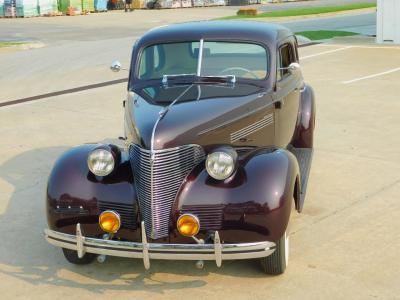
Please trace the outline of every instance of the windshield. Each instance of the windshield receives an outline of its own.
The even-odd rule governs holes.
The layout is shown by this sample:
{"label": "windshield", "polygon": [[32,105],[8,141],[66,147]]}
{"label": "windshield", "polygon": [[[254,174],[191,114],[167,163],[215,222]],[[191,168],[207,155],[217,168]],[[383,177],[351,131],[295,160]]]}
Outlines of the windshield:
{"label": "windshield", "polygon": [[237,78],[253,79],[258,80],[266,78],[268,73],[268,57],[267,50],[263,47],[257,44],[238,42],[194,41],[190,42],[168,43],[152,45],[144,49],[140,58],[138,78],[142,80],[161,79],[165,76],[178,75],[219,76],[233,75]]}

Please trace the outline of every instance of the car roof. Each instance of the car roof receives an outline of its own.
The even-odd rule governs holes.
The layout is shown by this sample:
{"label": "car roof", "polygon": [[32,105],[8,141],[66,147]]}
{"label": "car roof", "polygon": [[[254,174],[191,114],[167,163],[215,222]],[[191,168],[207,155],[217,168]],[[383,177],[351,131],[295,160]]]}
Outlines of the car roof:
{"label": "car roof", "polygon": [[286,37],[293,35],[289,29],[280,25],[263,22],[247,21],[199,21],[163,26],[153,29],[146,33],[138,42],[140,46],[165,42],[198,40],[202,39],[207,40],[236,40],[251,41],[270,45],[275,44],[280,40]]}

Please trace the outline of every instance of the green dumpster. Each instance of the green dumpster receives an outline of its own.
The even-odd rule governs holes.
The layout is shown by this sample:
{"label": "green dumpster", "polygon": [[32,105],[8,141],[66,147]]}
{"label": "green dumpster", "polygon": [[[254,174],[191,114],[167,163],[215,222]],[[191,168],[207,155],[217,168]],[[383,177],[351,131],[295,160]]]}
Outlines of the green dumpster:
{"label": "green dumpster", "polygon": [[82,11],[82,4],[81,0],[59,0],[59,11],[64,12],[62,13],[67,13],[68,9],[68,7],[72,7],[75,11],[75,13],[80,14]]}

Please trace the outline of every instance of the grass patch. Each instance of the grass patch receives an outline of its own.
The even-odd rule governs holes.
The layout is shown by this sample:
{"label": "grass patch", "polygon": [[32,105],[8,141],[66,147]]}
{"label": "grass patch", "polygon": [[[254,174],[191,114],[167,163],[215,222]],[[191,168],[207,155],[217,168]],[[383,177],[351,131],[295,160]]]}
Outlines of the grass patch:
{"label": "grass patch", "polygon": [[367,8],[376,7],[376,3],[354,3],[356,4],[340,5],[334,6],[312,7],[301,8],[295,9],[291,9],[275,11],[261,13],[254,16],[248,15],[242,15],[230,16],[219,18],[222,19],[228,20],[231,19],[257,18],[283,17],[308,15],[328,13],[344,11]]}
{"label": "grass patch", "polygon": [[0,48],[9,47],[16,46],[24,44],[23,42],[0,42]]}
{"label": "grass patch", "polygon": [[345,31],[331,31],[323,30],[319,30],[317,31],[310,31],[296,32],[296,35],[301,35],[310,39],[311,40],[317,40],[330,39],[334,37],[352,36],[357,35],[359,34],[357,33]]}

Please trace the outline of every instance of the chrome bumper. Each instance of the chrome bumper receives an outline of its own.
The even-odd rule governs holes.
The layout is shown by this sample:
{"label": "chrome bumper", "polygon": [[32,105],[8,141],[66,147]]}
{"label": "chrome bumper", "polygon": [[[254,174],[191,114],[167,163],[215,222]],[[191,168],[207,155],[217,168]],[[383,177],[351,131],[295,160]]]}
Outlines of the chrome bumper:
{"label": "chrome bumper", "polygon": [[141,227],[142,239],[142,243],[101,239],[91,238],[83,236],[79,222],[76,227],[76,235],[62,233],[48,229],[44,230],[46,239],[50,244],[64,248],[76,250],[79,257],[83,257],[85,253],[143,259],[144,265],[146,269],[150,269],[150,259],[185,260],[215,260],[219,268],[224,260],[247,259],[265,257],[271,254],[275,251],[275,243],[267,241],[263,242],[231,244],[222,244],[220,240],[218,232],[215,232],[214,244],[171,244],[149,243],[147,241],[144,223]]}

